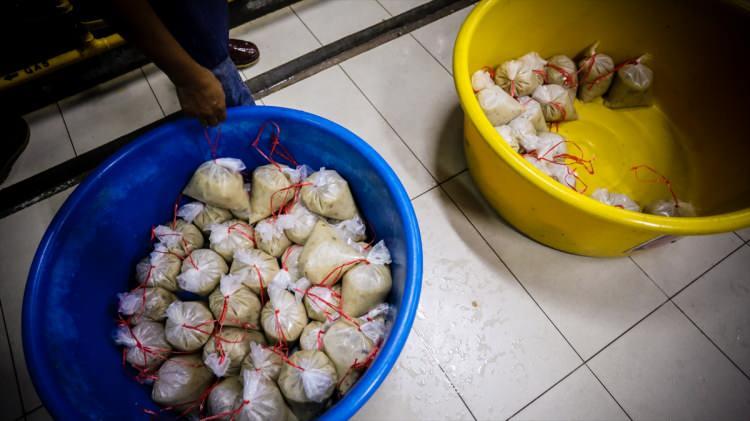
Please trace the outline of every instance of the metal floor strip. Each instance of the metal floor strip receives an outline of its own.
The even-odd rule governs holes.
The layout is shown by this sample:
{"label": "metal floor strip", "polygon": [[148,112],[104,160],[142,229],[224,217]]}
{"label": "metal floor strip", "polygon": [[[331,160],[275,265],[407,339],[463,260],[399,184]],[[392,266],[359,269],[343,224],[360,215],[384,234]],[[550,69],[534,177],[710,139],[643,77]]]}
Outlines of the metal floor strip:
{"label": "metal floor strip", "polygon": [[[268,71],[251,79],[246,82],[255,98],[259,99],[271,93],[304,79],[341,62],[401,36],[470,5],[478,0],[434,0],[432,1],[331,43]],[[162,124],[182,117],[181,112],[177,112],[47,170],[0,190],[0,218],[10,215],[77,184],[91,171],[120,148],[149,130]]]}

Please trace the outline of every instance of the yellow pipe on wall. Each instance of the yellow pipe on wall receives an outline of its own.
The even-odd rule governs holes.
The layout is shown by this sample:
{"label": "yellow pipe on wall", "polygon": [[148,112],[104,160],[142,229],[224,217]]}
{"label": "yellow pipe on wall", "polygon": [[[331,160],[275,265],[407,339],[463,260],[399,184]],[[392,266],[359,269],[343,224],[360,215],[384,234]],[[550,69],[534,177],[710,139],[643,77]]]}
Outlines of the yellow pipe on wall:
{"label": "yellow pipe on wall", "polygon": [[0,91],[14,87],[48,74],[70,65],[92,57],[119,46],[125,43],[124,39],[118,34],[114,34],[101,38],[96,38],[89,32],[83,48],[68,51],[44,61],[30,65],[23,69],[3,75],[0,81]]}

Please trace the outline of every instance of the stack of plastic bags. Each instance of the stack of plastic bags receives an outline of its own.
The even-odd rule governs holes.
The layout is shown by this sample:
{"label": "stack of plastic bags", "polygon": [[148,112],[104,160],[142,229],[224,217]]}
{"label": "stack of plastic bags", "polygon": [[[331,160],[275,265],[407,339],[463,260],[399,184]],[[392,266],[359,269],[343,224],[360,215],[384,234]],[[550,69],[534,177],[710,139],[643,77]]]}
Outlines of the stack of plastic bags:
{"label": "stack of plastic bags", "polygon": [[249,187],[243,180],[244,162],[229,157],[206,161],[196,171],[182,193],[196,200],[179,206],[173,222],[156,227],[153,248],[148,257],[137,264],[135,289],[118,295],[120,319],[113,339],[123,347],[123,360],[139,382],[153,385],[152,400],[181,416],[196,416],[214,419],[283,420],[314,418],[347,392],[376,356],[383,342],[390,309],[384,302],[391,288],[390,254],[384,242],[366,243],[366,229],[346,180],[334,170],[322,168],[314,173],[302,165],[293,168],[274,161],[253,170]]}

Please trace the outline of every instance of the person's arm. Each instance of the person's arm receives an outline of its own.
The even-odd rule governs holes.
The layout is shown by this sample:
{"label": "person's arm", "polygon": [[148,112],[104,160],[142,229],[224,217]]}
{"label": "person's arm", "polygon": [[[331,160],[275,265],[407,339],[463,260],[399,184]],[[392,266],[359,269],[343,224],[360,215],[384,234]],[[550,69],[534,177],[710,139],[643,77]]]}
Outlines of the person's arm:
{"label": "person's arm", "polygon": [[193,60],[174,38],[156,14],[147,0],[110,0],[111,16],[116,22],[120,31],[125,38],[136,46],[162,70],[163,70],[176,86],[179,100],[186,115],[197,117],[204,124],[215,125],[226,118],[226,109],[224,92],[220,83],[210,70],[203,67]]}

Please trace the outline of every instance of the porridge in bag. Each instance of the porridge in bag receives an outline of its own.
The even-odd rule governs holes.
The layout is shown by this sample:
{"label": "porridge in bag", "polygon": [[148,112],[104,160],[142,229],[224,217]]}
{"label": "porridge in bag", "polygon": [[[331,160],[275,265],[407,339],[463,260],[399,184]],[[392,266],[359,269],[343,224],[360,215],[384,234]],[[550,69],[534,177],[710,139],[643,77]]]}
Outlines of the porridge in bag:
{"label": "porridge in bag", "polygon": [[253,172],[252,179],[252,188],[250,194],[250,206],[251,212],[248,220],[252,224],[270,216],[290,200],[294,197],[294,191],[290,188],[291,184],[283,170],[287,168],[286,166],[277,164],[267,164],[256,168]]}
{"label": "porridge in bag", "polygon": [[614,62],[610,56],[597,52],[598,42],[587,50],[584,58],[578,64],[580,75],[579,81],[578,98],[584,102],[589,102],[603,95],[609,88],[613,78],[614,67]]}
{"label": "porridge in bag", "polygon": [[200,165],[183,191],[184,194],[202,202],[219,208],[230,209],[245,209],[249,207],[248,196],[244,189],[244,181],[241,172],[246,168],[242,160],[231,158],[219,158],[207,161]]}
{"label": "porridge in bag", "polygon": [[219,283],[221,276],[227,273],[228,267],[223,258],[215,252],[209,249],[199,249],[194,251],[183,261],[181,273],[177,278],[178,284],[181,289],[200,295],[205,296],[209,294],[216,288]]}
{"label": "porridge in bag", "polygon": [[633,61],[625,64],[616,71],[612,85],[605,97],[604,103],[607,107],[615,109],[620,108],[647,106],[651,105],[652,100],[651,89],[653,82],[653,71],[642,62],[648,59],[648,55],[644,55]]}
{"label": "porridge in bag", "polygon": [[209,240],[211,249],[218,253],[228,263],[232,262],[235,251],[243,249],[250,249],[255,247],[255,235],[252,226],[239,220],[234,219],[220,224],[213,224],[208,227],[210,234]]}
{"label": "porridge in bag", "polygon": [[301,189],[301,198],[306,207],[311,211],[319,215],[329,218],[340,220],[344,220],[352,218],[358,213],[355,203],[347,182],[336,171],[323,168],[311,174],[305,181]]}
{"label": "porridge in bag", "polygon": [[243,388],[243,402],[248,402],[241,409],[238,419],[242,421],[291,421],[295,418],[288,416],[291,412],[287,406],[281,393],[276,383],[260,373],[256,371],[242,370]]}
{"label": "porridge in bag", "polygon": [[283,362],[281,355],[276,351],[271,348],[265,347],[260,344],[252,343],[250,346],[250,351],[242,364],[242,368],[247,370],[258,371],[271,380],[276,381],[278,378]]}
{"label": "porridge in bag", "polygon": [[213,224],[219,224],[227,221],[232,218],[232,213],[228,210],[205,204],[196,201],[185,204],[178,209],[177,216],[188,222],[192,223],[206,235],[210,233],[208,227]]}
{"label": "porridge in bag", "polygon": [[604,188],[598,188],[591,195],[592,198],[602,203],[612,206],[632,211],[639,212],[641,211],[641,207],[627,195],[619,193],[611,192]]}
{"label": "porridge in bag", "polygon": [[[281,343],[284,345],[289,342],[293,342],[297,340],[308,321],[304,305],[290,292],[283,287],[278,287],[270,286],[268,290],[269,300],[262,309],[261,314],[261,324],[266,336],[271,343]],[[278,273],[283,275],[283,271]]]}
{"label": "porridge in bag", "polygon": [[277,259],[261,250],[254,249],[248,250],[236,250],[230,271],[230,274],[237,275],[246,287],[263,298],[264,291],[279,271],[279,265]]}
{"label": "porridge in bag", "polygon": [[323,323],[318,321],[312,321],[304,328],[300,338],[300,348],[304,350],[323,350],[323,344],[322,339],[325,332],[323,329]]}
{"label": "porridge in bag", "polygon": [[565,89],[559,85],[544,85],[538,87],[533,94],[533,99],[539,102],[544,116],[547,122],[556,122],[576,120],[578,117],[575,109],[573,100]]}
{"label": "porridge in bag", "polygon": [[242,283],[242,278],[238,275],[232,274],[222,276],[219,287],[209,295],[209,307],[214,317],[221,326],[231,326],[254,329],[258,329],[261,306],[258,296]]}
{"label": "porridge in bag", "polygon": [[342,308],[345,313],[353,317],[358,317],[363,315],[380,303],[384,301],[392,286],[392,280],[389,265],[391,261],[390,254],[383,241],[379,241],[367,254],[366,261],[358,264],[343,276],[341,295],[343,304]]}
{"label": "porridge in bag", "polygon": [[333,394],[336,384],[336,369],[324,352],[311,350],[300,350],[291,355],[288,362],[283,365],[278,381],[280,390],[290,403],[322,403]]}
{"label": "porridge in bag", "polygon": [[165,246],[159,243],[155,245],[154,251],[150,253],[149,257],[142,260],[136,267],[136,279],[140,286],[160,287],[173,292],[178,290],[177,277],[179,275],[182,263],[181,258],[175,254],[169,252]]}
{"label": "porridge in bag", "polygon": [[140,287],[130,292],[118,294],[119,301],[118,312],[123,315],[130,316],[129,321],[132,323],[137,324],[144,320],[157,321],[163,321],[166,317],[166,310],[169,305],[177,299],[175,295],[166,289],[158,287]]}
{"label": "porridge in bag", "polygon": [[495,81],[497,85],[514,98],[530,95],[541,83],[539,76],[535,74],[531,66],[526,62],[519,60],[510,60],[501,64],[496,70]]}
{"label": "porridge in bag", "polygon": [[291,208],[288,213],[279,216],[277,223],[284,231],[288,239],[297,244],[304,245],[311,233],[316,223],[320,218],[305,207],[301,201],[297,201]]}
{"label": "porridge in bag", "polygon": [[115,332],[114,340],[119,345],[124,346],[127,350],[125,354],[126,361],[132,366],[140,371],[143,370],[152,370],[160,366],[167,358],[171,352],[172,348],[166,340],[165,335],[164,324],[151,321],[145,321],[133,327],[126,325],[119,326]]}
{"label": "porridge in bag", "polygon": [[271,217],[258,222],[255,228],[256,235],[257,247],[272,256],[276,257],[280,257],[282,254],[292,243],[285,234],[284,229],[278,222],[278,219]]}
{"label": "porridge in bag", "polygon": [[312,286],[307,289],[304,296],[304,303],[309,319],[316,320],[322,322],[333,319],[338,318],[341,305],[341,286],[337,285],[332,287],[320,286]]}
{"label": "porridge in bag", "polygon": [[204,243],[204,239],[200,230],[194,225],[183,220],[179,219],[172,226],[160,225],[154,228],[153,233],[154,238],[167,247],[168,251],[182,257],[194,250],[202,247]]}
{"label": "porridge in bag", "polygon": [[191,302],[185,302],[175,301],[167,308],[167,318],[165,328],[165,334],[167,342],[179,351],[183,351],[190,352],[199,350],[206,343],[213,332],[214,328],[214,321],[211,313],[209,309],[204,303],[195,301]]}
{"label": "porridge in bag", "polygon": [[188,355],[180,355],[169,358],[160,368],[154,383],[151,396],[156,403],[166,406],[180,406],[187,405],[197,400],[204,393],[214,380],[213,374],[202,362],[199,355],[192,354]]}
{"label": "porridge in bag", "polygon": [[477,95],[477,99],[481,108],[490,122],[494,126],[500,126],[506,124],[518,116],[523,112],[523,106],[510,95],[497,85],[481,90]]}
{"label": "porridge in bag", "polygon": [[363,261],[363,255],[341,239],[334,228],[324,221],[318,221],[299,258],[299,262],[303,270],[303,274],[312,284],[330,286],[335,284],[340,280],[344,273],[356,264]]}
{"label": "porridge in bag", "polygon": [[231,421],[235,419],[240,410],[243,405],[242,392],[243,386],[238,376],[227,377],[220,381],[211,391],[207,400],[207,406],[209,415],[217,418],[212,418],[223,421]]}
{"label": "porridge in bag", "polygon": [[239,375],[243,361],[250,351],[250,342],[248,338],[248,334],[244,329],[233,327],[222,327],[219,331],[215,332],[203,348],[203,360],[206,365],[217,377],[234,376]]}
{"label": "porridge in bag", "polygon": [[575,62],[567,56],[563,55],[557,55],[550,58],[547,62],[545,69],[547,83],[561,86],[565,88],[573,99],[575,98],[578,84],[578,79],[577,68]]}
{"label": "porridge in bag", "polygon": [[471,79],[472,88],[475,93],[477,93],[484,89],[495,85],[494,78],[494,69],[486,68],[482,68],[473,73]]}

